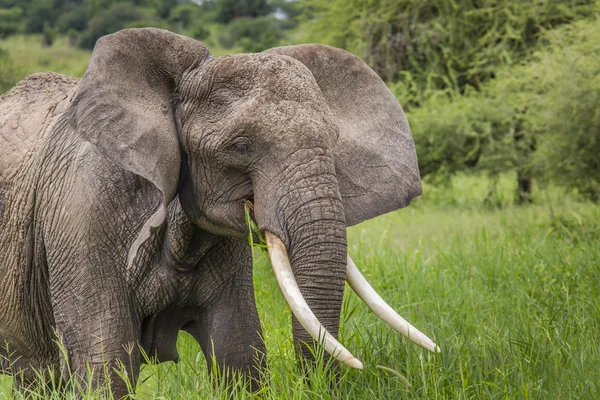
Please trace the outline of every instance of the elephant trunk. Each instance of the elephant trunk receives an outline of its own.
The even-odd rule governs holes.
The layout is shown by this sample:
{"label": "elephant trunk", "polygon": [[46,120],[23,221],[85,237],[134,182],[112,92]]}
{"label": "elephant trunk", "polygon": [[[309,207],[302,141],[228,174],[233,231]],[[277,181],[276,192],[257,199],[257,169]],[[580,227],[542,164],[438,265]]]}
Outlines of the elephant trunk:
{"label": "elephant trunk", "polygon": [[[343,209],[340,201],[336,199],[318,199],[303,205],[297,212],[300,220],[288,230],[290,234],[290,260],[302,295],[318,320],[333,337],[337,339],[346,275],[346,228],[343,216]],[[293,332],[295,343],[304,356],[310,357],[310,350],[305,344],[313,345],[313,340],[310,335],[302,326],[295,316],[293,322]],[[312,216],[311,220],[307,222],[302,215]]]}
{"label": "elephant trunk", "polygon": [[[298,287],[307,312],[314,314],[310,322],[303,321],[294,305],[297,299],[286,297],[294,313],[293,326],[294,339],[298,350],[308,359],[313,358],[309,346],[314,348],[315,340],[323,340],[326,329],[332,340],[329,348],[336,354],[343,348],[337,341],[341,309],[346,277],[347,252],[344,210],[339,192],[337,180],[333,172],[333,160],[329,160],[325,173],[323,172],[324,160],[318,158],[312,163],[304,164],[301,172],[285,174],[289,176],[301,176],[294,182],[279,186],[270,196],[261,196],[261,193],[270,193],[258,184],[255,190],[255,208],[257,221],[266,234],[273,266],[280,285],[287,278],[278,276],[277,257],[281,257],[285,265],[286,261],[293,271],[292,284]],[[316,327],[312,334],[307,332],[306,325],[314,322]],[[278,255],[274,248],[281,244]],[[324,348],[330,352],[326,342]],[[348,353],[348,360],[354,358]]]}

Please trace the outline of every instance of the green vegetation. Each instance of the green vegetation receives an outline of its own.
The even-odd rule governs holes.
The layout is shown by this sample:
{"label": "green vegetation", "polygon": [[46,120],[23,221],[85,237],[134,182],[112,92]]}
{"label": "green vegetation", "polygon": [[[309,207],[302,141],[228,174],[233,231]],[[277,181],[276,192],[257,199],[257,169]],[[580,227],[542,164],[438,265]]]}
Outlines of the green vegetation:
{"label": "green vegetation", "polygon": [[[246,51],[263,50],[279,43],[285,36],[284,31],[295,27],[297,23],[291,19],[298,14],[297,3],[280,0],[219,0],[196,2],[189,0],[134,0],[128,1],[106,0],[0,0],[0,38],[20,33],[43,34],[43,43],[49,47],[57,33],[69,35],[71,44],[87,49],[92,49],[97,39],[104,35],[126,28],[151,26],[167,29],[193,37],[199,40],[207,39],[211,31],[210,26],[217,25],[229,33],[223,37],[223,47],[232,48],[240,40],[239,47]],[[265,34],[258,32],[262,26]]]}
{"label": "green vegetation", "polygon": [[534,53],[527,63],[497,71],[497,78],[484,85],[480,91],[471,90],[463,95],[454,92],[450,95],[440,92],[423,103],[422,107],[411,109],[408,113],[419,155],[422,176],[441,180],[458,171],[474,168],[492,175],[516,169],[520,172],[520,176],[558,183],[575,190],[588,198],[597,200],[600,193],[600,111],[600,100],[600,19],[580,21],[543,34],[546,44]]}
{"label": "green vegetation", "polygon": [[0,48],[0,93],[4,92],[11,88],[15,83],[19,81],[18,73],[17,73],[13,63],[9,56],[7,51]]}
{"label": "green vegetation", "polygon": [[10,37],[0,41],[0,48],[10,56],[11,62],[14,66],[16,78],[15,82],[32,73],[43,71],[53,71],[75,77],[82,77],[85,71],[91,55],[90,51],[73,48],[68,44],[68,38],[64,37],[58,37],[54,42],[52,47],[44,47],[39,35],[19,35]]}
{"label": "green vegetation", "polygon": [[332,1],[306,0],[314,39],[348,49],[362,56],[385,79],[407,112],[417,146],[422,177],[435,182],[447,181],[448,176],[463,170],[477,170],[493,175],[517,169],[519,185],[516,194],[522,203],[532,201],[532,180],[549,180],[573,188],[591,199],[600,199],[600,165],[598,161],[600,134],[597,101],[600,95],[598,83],[600,59],[598,48],[600,29],[600,2],[592,0],[496,1],[483,2],[466,0],[423,1],[419,0],[381,1]]}
{"label": "green vegetation", "polygon": [[308,4],[319,17],[314,19],[315,37],[321,37],[337,47],[352,48],[361,53],[379,75],[386,80],[416,84],[421,93],[430,90],[444,89],[463,90],[468,86],[479,88],[480,84],[492,78],[499,67],[512,64],[526,57],[535,49],[541,31],[589,16],[595,6],[595,0],[558,0],[524,1],[500,0],[493,1],[445,0],[428,1],[418,0],[347,1],[343,0],[326,1],[306,0]]}

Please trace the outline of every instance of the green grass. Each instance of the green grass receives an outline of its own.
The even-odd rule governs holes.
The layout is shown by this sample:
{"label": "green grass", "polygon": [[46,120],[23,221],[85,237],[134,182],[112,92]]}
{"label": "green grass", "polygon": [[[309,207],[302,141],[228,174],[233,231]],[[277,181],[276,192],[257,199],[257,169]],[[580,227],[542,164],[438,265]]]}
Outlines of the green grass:
{"label": "green grass", "polygon": [[[348,289],[344,301],[340,341],[366,365],[362,372],[343,367],[339,385],[333,385],[327,375],[317,370],[309,370],[309,379],[303,378],[296,367],[291,337],[290,314],[264,255],[258,257],[255,267],[256,294],[268,351],[269,375],[267,386],[254,398],[267,399],[497,399],[600,399],[600,206],[576,201],[555,192],[542,203],[524,207],[506,205],[502,208],[474,206],[464,199],[484,198],[488,185],[484,179],[464,177],[456,180],[454,188],[436,189],[425,187],[427,195],[408,208],[372,220],[348,229],[349,251],[356,263],[380,294],[402,315],[435,340],[443,350],[440,355],[430,354],[392,332]],[[179,339],[180,362],[143,367],[135,399],[172,398],[227,399],[223,381],[211,381],[199,346],[185,333]],[[0,399],[21,396],[12,392],[9,378],[0,379]],[[458,198],[449,205],[442,205],[439,199],[453,194]],[[252,398],[251,394],[241,391],[234,398]],[[458,188],[472,188],[455,193]]]}
{"label": "green grass", "polygon": [[21,76],[24,77],[35,72],[50,71],[56,72],[75,77],[82,77],[86,69],[92,52],[70,47],[66,37],[59,37],[51,47],[43,47],[39,36],[35,35],[18,35],[9,37],[0,41],[0,48],[8,50],[10,57]]}
{"label": "green grass", "polygon": [[[37,35],[16,35],[0,40],[0,48],[7,50],[12,61],[17,71],[17,81],[28,75],[38,72],[51,71],[74,77],[82,77],[85,72],[90,59],[92,52],[69,46],[67,38],[63,36],[59,37],[51,47],[45,47],[41,45],[41,38]],[[219,56],[236,53],[239,49],[224,49],[218,42],[209,37],[205,43],[213,55]]]}
{"label": "green grass", "polygon": [[[51,71],[74,77],[82,77],[93,52],[69,46],[67,37],[60,35],[51,47],[42,47],[40,35],[14,35],[0,40],[0,48],[7,50],[12,61],[17,71],[17,81],[28,75],[36,72]],[[204,42],[214,56],[220,56],[239,53],[241,49],[235,48],[227,49],[221,46],[216,37],[217,31],[223,27],[217,24],[207,26],[211,34]],[[288,32],[289,37],[284,44],[291,43],[303,43],[307,41],[306,30],[299,28]]]}

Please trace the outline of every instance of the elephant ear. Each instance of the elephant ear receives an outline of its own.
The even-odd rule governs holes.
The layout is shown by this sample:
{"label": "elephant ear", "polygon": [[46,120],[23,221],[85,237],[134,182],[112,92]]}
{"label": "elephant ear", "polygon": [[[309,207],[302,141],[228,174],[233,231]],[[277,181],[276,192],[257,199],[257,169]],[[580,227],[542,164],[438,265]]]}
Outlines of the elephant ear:
{"label": "elephant ear", "polygon": [[311,44],[273,48],[266,52],[289,56],[303,63],[312,73],[338,123],[339,137],[334,149],[335,164],[348,227],[364,220],[407,206],[411,199],[421,194],[421,185],[415,149],[408,122],[400,105],[382,80],[358,57],[343,50],[324,45]]}
{"label": "elephant ear", "polygon": [[150,181],[162,194],[162,203],[145,224],[129,252],[128,262],[130,266],[139,248],[150,236],[153,228],[159,227],[165,219],[167,205],[176,195],[181,160],[178,137],[171,102],[175,89],[186,71],[196,67],[212,56],[201,42],[163,30],[150,28],[124,30],[104,37],[98,40],[88,67],[71,104],[68,117],[72,128],[86,140],[93,144],[107,158],[115,164]]}

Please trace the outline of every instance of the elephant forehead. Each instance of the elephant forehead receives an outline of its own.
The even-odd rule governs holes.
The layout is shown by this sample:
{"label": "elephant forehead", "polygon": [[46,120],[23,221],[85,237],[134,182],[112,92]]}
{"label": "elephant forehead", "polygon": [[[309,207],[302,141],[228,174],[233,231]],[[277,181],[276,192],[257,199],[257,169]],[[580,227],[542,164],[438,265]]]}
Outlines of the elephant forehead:
{"label": "elephant forehead", "polygon": [[264,54],[242,54],[216,58],[195,75],[193,79],[187,79],[187,88],[183,89],[187,94],[201,101],[207,101],[222,105],[252,98],[260,97],[262,102],[294,101],[319,103],[325,101],[312,74],[303,64],[292,58],[280,55]]}

